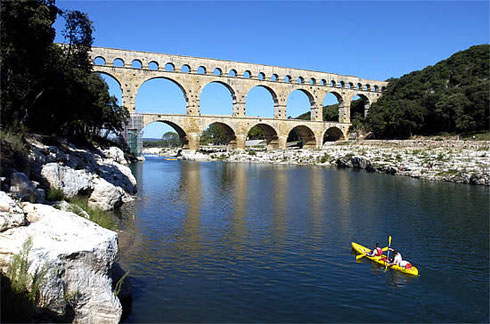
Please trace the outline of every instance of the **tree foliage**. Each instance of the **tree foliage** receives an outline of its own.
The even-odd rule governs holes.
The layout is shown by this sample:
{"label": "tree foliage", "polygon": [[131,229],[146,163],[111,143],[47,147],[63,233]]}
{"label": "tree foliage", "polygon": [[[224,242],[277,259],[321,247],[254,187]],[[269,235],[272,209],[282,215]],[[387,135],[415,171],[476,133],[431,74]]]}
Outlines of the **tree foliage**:
{"label": "tree foliage", "polygon": [[[86,14],[78,11],[63,12],[56,7],[53,0],[35,0],[1,1],[1,81],[2,85],[1,100],[1,124],[3,128],[69,136],[90,136],[99,135],[101,128],[115,132],[122,130],[124,123],[129,116],[128,111],[117,104],[116,98],[109,95],[107,84],[97,75],[92,72],[89,54],[93,41],[93,30],[92,23]],[[58,16],[66,20],[63,35],[67,44],[62,46],[53,43],[55,32],[52,26]]]}
{"label": "tree foliage", "polygon": [[416,134],[423,135],[437,134],[443,132],[456,133],[467,133],[488,130],[489,122],[489,102],[490,80],[489,76],[490,50],[490,45],[478,45],[457,53],[433,66],[407,74],[398,79],[391,79],[383,95],[376,103],[372,104],[366,119],[366,126],[377,138],[405,138]]}
{"label": "tree foliage", "polygon": [[228,143],[229,142],[229,138],[225,130],[221,125],[217,124],[212,124],[205,130],[204,130],[201,136],[200,143],[203,144],[224,145]]}

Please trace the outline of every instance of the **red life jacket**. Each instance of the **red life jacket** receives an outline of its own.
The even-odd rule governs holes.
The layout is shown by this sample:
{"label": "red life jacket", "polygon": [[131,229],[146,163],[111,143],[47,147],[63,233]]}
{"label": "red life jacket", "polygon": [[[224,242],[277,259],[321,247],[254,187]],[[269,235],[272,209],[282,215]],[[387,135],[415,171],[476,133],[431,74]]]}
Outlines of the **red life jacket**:
{"label": "red life jacket", "polygon": [[381,248],[377,247],[375,250],[375,255],[380,256],[384,253],[383,252]]}

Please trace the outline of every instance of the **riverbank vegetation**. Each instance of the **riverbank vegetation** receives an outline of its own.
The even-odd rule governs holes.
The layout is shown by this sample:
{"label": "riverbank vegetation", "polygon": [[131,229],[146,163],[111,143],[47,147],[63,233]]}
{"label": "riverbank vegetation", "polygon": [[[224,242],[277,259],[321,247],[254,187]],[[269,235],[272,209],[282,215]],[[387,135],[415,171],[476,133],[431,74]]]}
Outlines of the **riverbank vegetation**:
{"label": "riverbank vegetation", "polygon": [[[40,0],[34,1],[21,0],[1,2],[1,78],[2,89],[1,104],[1,128],[13,132],[21,132],[59,135],[68,137],[87,138],[100,136],[102,130],[106,130],[105,134],[121,131],[129,115],[126,109],[118,105],[115,97],[109,95],[107,84],[92,70],[89,54],[93,41],[93,26],[87,15],[78,11],[62,11],[56,7],[54,0]],[[65,19],[64,37],[66,45],[53,44],[55,34],[53,25],[57,18]]]}
{"label": "riverbank vegetation", "polygon": [[466,134],[479,133],[488,131],[489,123],[490,60],[490,45],[478,45],[457,53],[433,66],[429,66],[420,71],[415,71],[396,79],[390,79],[388,85],[381,98],[370,107],[368,116],[364,122],[364,128],[377,138],[407,138],[414,135],[433,135],[442,133],[459,134]]}

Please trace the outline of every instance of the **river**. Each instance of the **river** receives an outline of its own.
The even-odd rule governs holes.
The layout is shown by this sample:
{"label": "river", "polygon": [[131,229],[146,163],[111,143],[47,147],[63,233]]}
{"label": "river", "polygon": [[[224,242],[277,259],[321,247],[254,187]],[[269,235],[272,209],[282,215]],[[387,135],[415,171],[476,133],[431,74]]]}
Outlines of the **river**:
{"label": "river", "polygon": [[[489,187],[424,181],[403,177],[309,166],[266,165],[212,162],[170,161],[160,157],[147,157],[146,161],[132,166],[139,185],[138,200],[122,220],[120,235],[120,263],[130,273],[133,290],[132,312],[125,322],[488,322],[489,316]],[[372,247],[377,242],[386,247],[391,234],[393,246],[419,269],[420,276],[414,277],[383,268],[364,258],[357,261],[351,249],[351,241]]]}

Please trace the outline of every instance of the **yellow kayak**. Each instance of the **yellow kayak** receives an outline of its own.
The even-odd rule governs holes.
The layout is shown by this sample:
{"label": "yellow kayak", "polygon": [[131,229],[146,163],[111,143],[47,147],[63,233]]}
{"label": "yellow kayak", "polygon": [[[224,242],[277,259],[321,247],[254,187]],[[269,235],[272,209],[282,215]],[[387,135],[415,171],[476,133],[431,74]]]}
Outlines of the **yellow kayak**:
{"label": "yellow kayak", "polygon": [[165,158],[165,160],[170,161],[175,161],[178,159],[174,158]]}
{"label": "yellow kayak", "polygon": [[[408,274],[417,276],[419,272],[418,271],[418,270],[414,265],[409,268],[402,267],[397,265],[392,265],[394,266],[388,266],[389,268]],[[354,242],[352,242],[352,248],[359,254],[366,254],[367,252],[371,252],[371,250],[361,245]],[[386,255],[378,256],[370,256],[366,255],[365,257],[371,260],[384,266],[386,266]]]}

